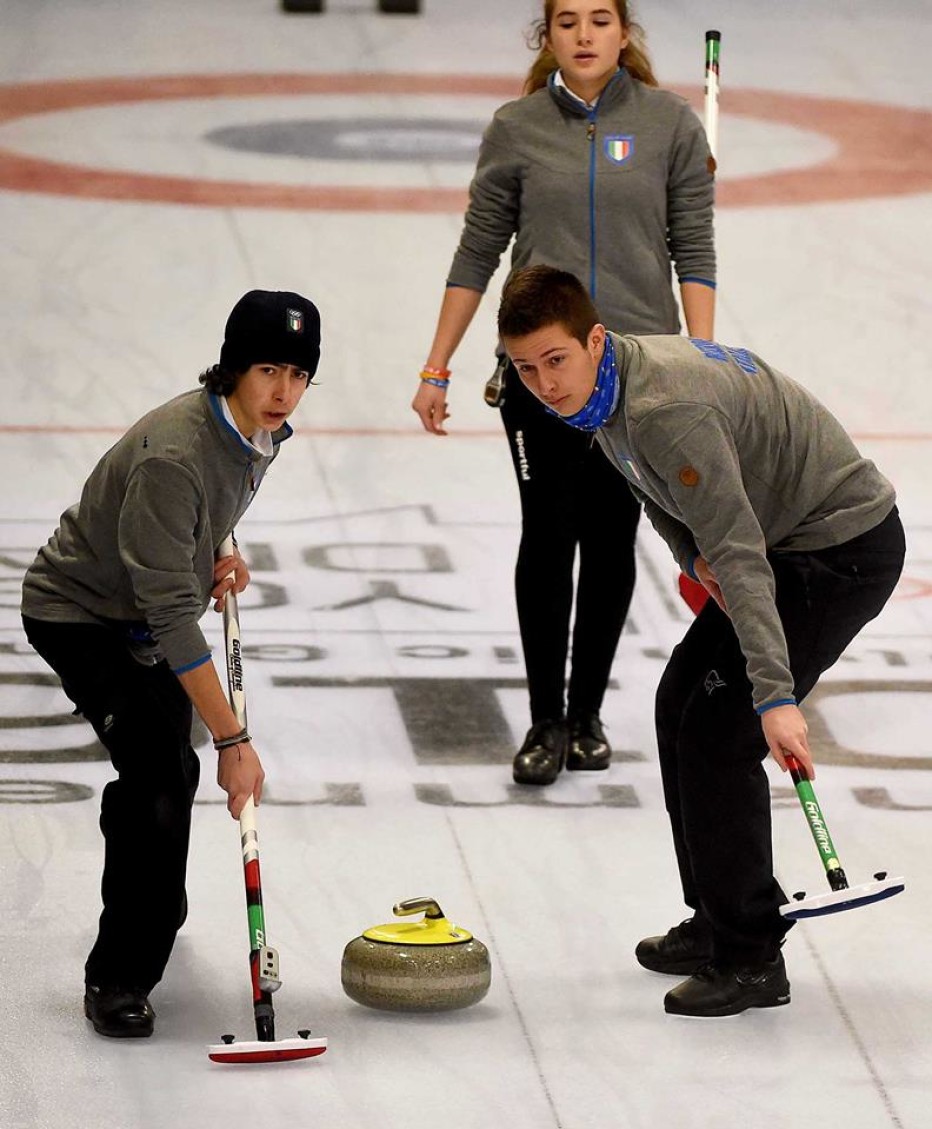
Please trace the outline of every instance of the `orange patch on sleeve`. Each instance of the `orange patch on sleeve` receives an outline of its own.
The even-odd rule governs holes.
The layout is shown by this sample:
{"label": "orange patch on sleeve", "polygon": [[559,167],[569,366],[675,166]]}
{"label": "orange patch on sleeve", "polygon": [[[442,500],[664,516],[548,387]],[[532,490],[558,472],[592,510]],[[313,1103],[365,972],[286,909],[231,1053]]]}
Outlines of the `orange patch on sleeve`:
{"label": "orange patch on sleeve", "polygon": [[682,468],[679,472],[679,479],[682,484],[687,487],[693,487],[697,485],[700,479],[700,475],[694,467],[687,465]]}

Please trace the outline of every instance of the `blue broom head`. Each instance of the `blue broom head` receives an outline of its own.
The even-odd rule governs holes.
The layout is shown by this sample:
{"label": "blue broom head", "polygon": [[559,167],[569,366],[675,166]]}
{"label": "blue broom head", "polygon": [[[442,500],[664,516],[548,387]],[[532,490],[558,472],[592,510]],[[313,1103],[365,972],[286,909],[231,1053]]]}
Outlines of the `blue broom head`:
{"label": "blue broom head", "polygon": [[887,899],[905,890],[905,881],[902,877],[890,878],[885,876],[860,885],[809,897],[796,896],[794,900],[781,907],[781,914],[791,920],[799,920],[847,911]]}

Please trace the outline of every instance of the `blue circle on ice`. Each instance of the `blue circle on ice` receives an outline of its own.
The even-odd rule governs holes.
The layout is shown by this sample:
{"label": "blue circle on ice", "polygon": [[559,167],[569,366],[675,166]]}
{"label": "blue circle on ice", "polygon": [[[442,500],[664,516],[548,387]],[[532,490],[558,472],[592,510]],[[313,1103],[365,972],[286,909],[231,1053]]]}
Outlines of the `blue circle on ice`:
{"label": "blue circle on ice", "polygon": [[442,119],[349,118],[345,119],[308,119],[273,121],[221,127],[207,133],[204,140],[227,149],[280,156],[343,161],[436,161],[475,162],[485,123]]}

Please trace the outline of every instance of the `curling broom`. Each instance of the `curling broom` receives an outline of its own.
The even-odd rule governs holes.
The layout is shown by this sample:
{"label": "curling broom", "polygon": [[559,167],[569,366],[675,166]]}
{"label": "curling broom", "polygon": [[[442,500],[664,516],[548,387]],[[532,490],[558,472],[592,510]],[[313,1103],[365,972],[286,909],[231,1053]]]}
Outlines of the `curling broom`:
{"label": "curling broom", "polygon": [[791,754],[785,753],[784,758],[825,869],[830,892],[809,897],[803,892],[795,893],[792,901],[781,908],[782,915],[792,920],[826,915],[859,907],[894,896],[906,889],[903,877],[888,878],[886,872],[876,872],[873,881],[850,887],[838,857],[826,823],[811,783],[796,758]]}
{"label": "curling broom", "polygon": [[[233,1035],[223,1035],[221,1043],[208,1046],[208,1056],[213,1062],[231,1064],[280,1062],[315,1057],[327,1050],[327,1038],[311,1038],[309,1029],[298,1030],[298,1038],[275,1040],[275,1019],[271,996],[280,986],[278,953],[267,944],[263,905],[255,805],[251,796],[239,817],[250,941],[249,959],[257,1040],[237,1043]],[[231,706],[241,727],[246,729],[246,710],[237,594],[232,590],[225,595],[223,611],[228,693]],[[234,555],[233,537],[227,537],[218,550],[219,557]]]}

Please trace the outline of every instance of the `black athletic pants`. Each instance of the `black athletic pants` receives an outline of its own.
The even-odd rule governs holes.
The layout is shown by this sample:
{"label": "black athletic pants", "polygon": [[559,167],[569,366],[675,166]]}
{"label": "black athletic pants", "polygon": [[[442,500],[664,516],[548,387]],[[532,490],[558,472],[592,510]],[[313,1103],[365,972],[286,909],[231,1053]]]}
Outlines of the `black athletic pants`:
{"label": "black athletic pants", "polygon": [[[685,901],[712,929],[715,958],[734,964],[766,958],[776,950],[790,923],[780,916],[779,907],[787,901],[773,874],[769,783],[762,763],[768,754],[746,672],[746,662],[729,619],[710,598],[673,653],[660,682],[656,698],[656,727],[663,784]],[[902,569],[905,547],[902,525],[896,509],[876,528],[837,547],[811,552],[780,552],[769,555],[776,583],[776,601],[786,639],[797,700],[802,702],[825,670],[832,666],[862,627],[879,613],[893,591]]]}
{"label": "black athletic pants", "polygon": [[23,617],[27,640],[61,678],[63,690],[91,725],[110,756],[119,778],[106,784],[102,795],[100,825],[105,842],[99,934],[85,964],[86,983],[109,987],[138,988],[148,992],[161,978],[172,948],[182,914],[192,805],[198,782],[200,764],[191,744],[192,707],[183,687],[164,661],[147,667],[135,661],[120,631],[94,625],[54,623]]}
{"label": "black athletic pants", "polygon": [[521,382],[513,366],[508,366],[502,414],[518,482],[522,512],[522,531],[515,573],[516,602],[529,690],[531,722],[564,716],[567,658],[574,593],[574,562],[579,549],[568,700],[568,712],[600,711],[614,656],[630,603],[635,579],[635,536],[641,509],[623,477],[608,461],[591,434],[574,429],[549,414]]}

